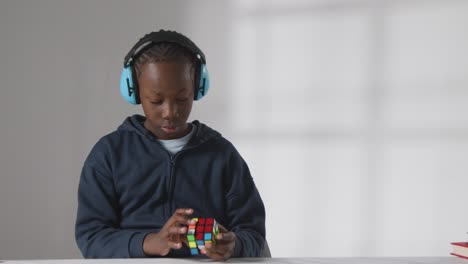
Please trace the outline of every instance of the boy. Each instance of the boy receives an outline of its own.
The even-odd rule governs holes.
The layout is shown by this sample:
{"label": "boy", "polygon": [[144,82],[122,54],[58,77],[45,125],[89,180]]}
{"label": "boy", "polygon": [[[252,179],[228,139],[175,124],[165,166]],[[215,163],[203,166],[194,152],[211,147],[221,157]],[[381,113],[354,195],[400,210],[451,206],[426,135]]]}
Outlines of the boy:
{"label": "boy", "polygon": [[116,131],[101,138],[92,149],[83,166],[78,192],[78,209],[75,230],[76,241],[84,257],[98,258],[157,257],[190,257],[186,239],[187,227],[192,217],[213,217],[221,224],[217,244],[208,245],[200,252],[215,260],[222,260],[234,257],[251,257],[270,256],[265,237],[265,208],[246,164],[233,145],[214,130],[198,121],[187,123],[193,101],[201,99],[208,90],[209,81],[204,54],[190,39],[176,32],[162,30],[145,35],[126,56],[121,79],[121,92],[125,99],[134,104],[141,104],[145,116],[135,115],[128,117]]}

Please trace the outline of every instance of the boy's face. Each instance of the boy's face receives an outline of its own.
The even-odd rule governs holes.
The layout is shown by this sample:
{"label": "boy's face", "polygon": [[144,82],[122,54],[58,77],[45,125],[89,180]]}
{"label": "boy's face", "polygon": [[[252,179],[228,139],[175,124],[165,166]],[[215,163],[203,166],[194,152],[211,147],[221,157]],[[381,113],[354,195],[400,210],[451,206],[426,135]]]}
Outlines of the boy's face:
{"label": "boy's face", "polygon": [[192,65],[187,63],[175,62],[161,62],[159,63],[149,63],[144,65],[138,79],[141,103],[146,117],[145,126],[148,129],[159,139],[167,140],[180,138],[186,135],[189,131],[187,120],[190,114],[192,107],[194,95],[194,85]]}

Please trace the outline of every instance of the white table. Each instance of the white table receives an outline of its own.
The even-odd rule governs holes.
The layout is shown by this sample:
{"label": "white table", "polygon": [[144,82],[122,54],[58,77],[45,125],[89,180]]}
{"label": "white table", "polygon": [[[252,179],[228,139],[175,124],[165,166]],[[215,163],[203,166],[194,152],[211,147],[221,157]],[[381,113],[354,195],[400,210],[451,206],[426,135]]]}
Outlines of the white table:
{"label": "white table", "polygon": [[[298,264],[384,264],[468,264],[468,259],[464,259],[450,256],[448,257],[380,257],[358,258],[249,258],[230,259],[224,263],[235,263],[244,264],[260,263],[264,264],[273,263]],[[186,264],[209,263],[216,262],[209,259],[176,259],[158,258],[156,259],[75,259],[53,260],[6,260],[0,261],[1,264]]]}

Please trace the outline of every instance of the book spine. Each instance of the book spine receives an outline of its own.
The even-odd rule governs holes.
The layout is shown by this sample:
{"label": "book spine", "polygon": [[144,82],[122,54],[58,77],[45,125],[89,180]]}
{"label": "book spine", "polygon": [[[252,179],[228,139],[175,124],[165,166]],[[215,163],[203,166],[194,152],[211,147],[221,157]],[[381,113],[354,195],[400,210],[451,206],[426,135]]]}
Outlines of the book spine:
{"label": "book spine", "polygon": [[468,257],[466,256],[459,255],[454,253],[450,253],[450,254],[461,258],[468,259]]}

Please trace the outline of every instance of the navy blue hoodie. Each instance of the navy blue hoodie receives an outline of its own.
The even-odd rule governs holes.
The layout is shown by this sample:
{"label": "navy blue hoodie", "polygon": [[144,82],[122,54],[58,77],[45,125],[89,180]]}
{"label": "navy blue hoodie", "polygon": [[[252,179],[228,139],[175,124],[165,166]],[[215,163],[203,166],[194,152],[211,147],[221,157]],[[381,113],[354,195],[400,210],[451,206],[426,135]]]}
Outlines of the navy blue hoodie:
{"label": "navy blue hoodie", "polygon": [[[193,136],[184,148],[172,156],[143,125],[145,116],[135,115],[127,118],[118,130],[101,138],[92,149],[83,166],[78,192],[78,208],[75,229],[76,242],[85,258],[112,258],[145,257],[143,250],[143,239],[149,233],[159,231],[177,208],[194,208],[194,217],[213,217],[221,224],[237,235],[233,257],[261,257],[266,244],[265,235],[265,211],[263,203],[251,176],[248,167],[233,145],[214,130],[197,121],[193,122],[195,130]],[[190,257],[189,249],[184,245],[182,249],[170,251],[168,257]]]}

